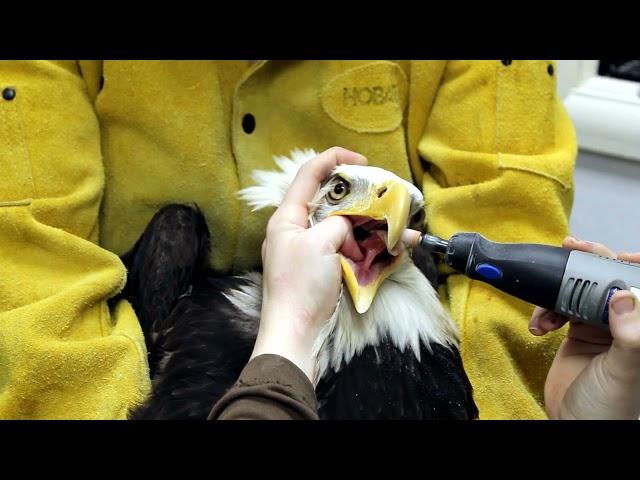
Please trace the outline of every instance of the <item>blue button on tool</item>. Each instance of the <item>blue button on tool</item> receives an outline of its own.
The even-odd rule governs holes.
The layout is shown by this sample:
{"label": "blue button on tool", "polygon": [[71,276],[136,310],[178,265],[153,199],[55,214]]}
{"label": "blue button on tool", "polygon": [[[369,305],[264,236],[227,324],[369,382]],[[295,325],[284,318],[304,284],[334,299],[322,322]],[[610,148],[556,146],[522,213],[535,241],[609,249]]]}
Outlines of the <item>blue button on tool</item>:
{"label": "blue button on tool", "polygon": [[502,277],[502,271],[497,267],[490,264],[485,263],[476,265],[476,272],[481,276],[485,278],[490,280],[499,279]]}

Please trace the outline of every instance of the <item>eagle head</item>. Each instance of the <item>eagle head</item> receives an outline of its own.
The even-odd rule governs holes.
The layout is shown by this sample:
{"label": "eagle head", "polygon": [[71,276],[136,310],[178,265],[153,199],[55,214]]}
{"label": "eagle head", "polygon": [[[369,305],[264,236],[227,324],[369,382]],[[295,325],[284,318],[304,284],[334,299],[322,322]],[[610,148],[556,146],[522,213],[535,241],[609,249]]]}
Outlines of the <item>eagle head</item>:
{"label": "eagle head", "polygon": [[[347,217],[351,221],[354,236],[362,254],[360,261],[340,253],[343,278],[358,313],[365,313],[370,307],[380,286],[401,264],[407,252],[399,240],[406,227],[421,229],[424,219],[424,201],[422,193],[412,184],[386,170],[372,166],[340,165],[326,178],[309,206],[309,222],[312,226],[330,216],[338,215]],[[240,196],[257,210],[270,206],[278,206],[301,165],[318,154],[312,150],[293,150],[290,157],[274,157],[282,172],[255,171],[252,176],[258,185],[240,191]]]}
{"label": "eagle head", "polygon": [[[407,227],[421,229],[424,222],[424,196],[415,186],[386,170],[370,166],[340,165],[324,180],[309,206],[309,224],[313,225],[330,216],[339,215],[347,217],[352,225],[354,237],[362,254],[356,259],[341,254],[342,277],[350,295],[341,295],[336,311],[319,336],[315,350],[318,360],[317,379],[331,368],[337,371],[346,362],[368,345],[376,346],[386,339],[402,351],[408,347],[420,358],[420,343],[430,350],[430,343],[457,346],[458,340],[456,326],[441,304],[436,292],[408,255],[408,250],[400,240],[402,232]],[[317,155],[313,150],[294,150],[289,157],[277,156],[273,159],[281,171],[254,170],[253,178],[257,185],[240,190],[239,196],[256,210],[280,205],[300,166]]]}
{"label": "eagle head", "polygon": [[381,284],[402,264],[406,251],[400,240],[402,232],[409,226],[413,228],[421,229],[424,218],[424,204],[422,194],[415,186],[386,170],[377,167],[350,165],[339,165],[325,181],[315,198],[312,207],[311,222],[318,222],[330,216],[339,215],[347,217],[351,222],[354,236],[362,254],[362,259],[358,260],[341,254],[341,263],[344,282],[348,289],[358,313],[365,313],[370,307]]}

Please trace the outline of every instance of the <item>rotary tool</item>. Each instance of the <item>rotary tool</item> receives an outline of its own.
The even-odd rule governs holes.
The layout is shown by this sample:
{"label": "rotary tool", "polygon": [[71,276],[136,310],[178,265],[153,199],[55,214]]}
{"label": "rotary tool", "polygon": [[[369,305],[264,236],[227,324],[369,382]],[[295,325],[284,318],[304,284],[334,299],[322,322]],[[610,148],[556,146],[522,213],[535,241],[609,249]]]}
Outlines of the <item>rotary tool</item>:
{"label": "rotary tool", "polygon": [[407,243],[430,252],[443,255],[447,265],[470,278],[487,283],[504,292],[520,299],[606,330],[609,328],[609,301],[618,290],[629,290],[640,299],[640,264],[601,256],[596,254],[540,244],[512,243],[495,243],[476,233],[456,233],[447,241],[435,236],[407,230],[416,233],[413,237],[409,234],[403,236]]}

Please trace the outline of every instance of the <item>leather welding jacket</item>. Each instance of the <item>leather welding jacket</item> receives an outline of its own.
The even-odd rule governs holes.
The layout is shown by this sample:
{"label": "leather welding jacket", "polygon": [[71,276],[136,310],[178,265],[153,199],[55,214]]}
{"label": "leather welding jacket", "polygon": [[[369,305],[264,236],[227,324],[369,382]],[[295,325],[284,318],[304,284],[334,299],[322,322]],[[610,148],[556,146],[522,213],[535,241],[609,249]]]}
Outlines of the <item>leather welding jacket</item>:
{"label": "leather welding jacket", "polygon": [[[253,169],[274,169],[273,155],[286,155],[294,148],[324,149],[338,145],[364,154],[372,165],[385,168],[422,188],[426,199],[426,221],[432,233],[447,238],[457,231],[476,231],[495,241],[558,244],[567,233],[572,199],[576,141],[573,126],[557,97],[554,61],[263,61],[251,66],[245,61],[0,61],[0,90],[9,92],[0,99],[0,390],[0,418],[124,418],[127,409],[150,391],[144,342],[133,311],[124,300],[109,310],[106,300],[120,290],[127,274],[117,257],[131,247],[155,212],[168,202],[195,203],[202,209],[212,234],[211,265],[220,273],[240,272],[260,265],[260,247],[271,211],[253,212],[236,197],[238,189],[251,185]],[[544,418],[543,384],[563,332],[533,338],[527,328],[532,306],[443,268],[441,297],[460,329],[462,359],[473,385],[481,418]]]}

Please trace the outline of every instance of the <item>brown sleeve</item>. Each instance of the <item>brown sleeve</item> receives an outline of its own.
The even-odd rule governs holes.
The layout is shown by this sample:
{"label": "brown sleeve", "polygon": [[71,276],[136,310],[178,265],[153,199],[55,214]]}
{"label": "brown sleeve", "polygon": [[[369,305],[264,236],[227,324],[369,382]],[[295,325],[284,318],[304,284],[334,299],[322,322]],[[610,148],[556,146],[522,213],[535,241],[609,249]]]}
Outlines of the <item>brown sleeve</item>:
{"label": "brown sleeve", "polygon": [[254,358],[244,368],[238,380],[234,385],[214,406],[208,417],[209,420],[318,420],[316,397],[313,386],[305,374],[294,364],[285,358],[271,354],[264,354]]}

